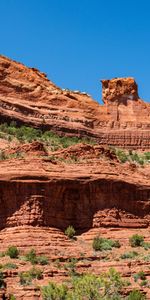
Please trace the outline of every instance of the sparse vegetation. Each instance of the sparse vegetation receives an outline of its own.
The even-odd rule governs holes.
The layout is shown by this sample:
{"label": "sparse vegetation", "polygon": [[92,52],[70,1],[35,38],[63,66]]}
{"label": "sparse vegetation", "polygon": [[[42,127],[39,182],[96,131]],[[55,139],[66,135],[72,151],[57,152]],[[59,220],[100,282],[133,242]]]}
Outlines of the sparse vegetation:
{"label": "sparse vegetation", "polygon": [[[124,298],[121,294],[122,288],[128,284],[124,281],[123,281],[119,273],[113,269],[110,269],[108,273],[104,273],[98,276],[91,274],[85,274],[81,276],[72,277],[72,279],[69,288],[67,285],[61,284],[50,283],[46,286],[42,287],[42,292],[43,300],[49,300],[47,299],[56,300],[60,299],[63,300],[84,300],[82,299],[91,300],[102,300],[100,299],[107,300],[120,300]],[[131,300],[133,298],[128,298]],[[140,298],[143,299],[145,298]]]}
{"label": "sparse vegetation", "polygon": [[93,249],[96,251],[111,250],[112,250],[113,247],[117,248],[121,248],[119,247],[121,246],[118,240],[114,241],[115,240],[105,238],[95,237],[93,241]]}
{"label": "sparse vegetation", "polygon": [[18,258],[19,254],[19,251],[16,246],[10,246],[6,252],[6,255],[10,256],[9,257],[13,259],[14,258]]}
{"label": "sparse vegetation", "polygon": [[[66,148],[72,145],[79,143],[90,143],[94,144],[94,141],[90,139],[86,138],[70,137],[65,137],[67,136],[62,137],[58,135],[51,131],[47,131],[43,132],[42,130],[33,128],[34,127],[25,126],[17,127],[16,123],[15,122],[11,122],[9,126],[7,123],[0,124],[0,137],[6,139],[10,141],[14,139],[16,139],[21,142],[27,142],[40,141],[44,143],[45,145],[50,147],[52,151],[54,151],[62,148]],[[4,157],[4,153],[0,153],[0,159]]]}
{"label": "sparse vegetation", "polygon": [[140,165],[144,165],[146,163],[150,163],[150,152],[146,152],[142,154],[140,154],[134,151],[130,150],[129,151],[120,149],[113,147],[112,150],[116,155],[121,163],[124,163],[128,161],[132,163],[136,163]]}
{"label": "sparse vegetation", "polygon": [[36,251],[33,249],[32,249],[23,257],[22,258],[23,260],[28,261],[33,265],[38,264],[42,265],[46,265],[50,262],[48,262],[48,258],[46,256],[40,255],[42,256],[37,256]]}
{"label": "sparse vegetation", "polygon": [[73,239],[75,235],[76,232],[73,226],[71,225],[70,225],[66,228],[65,232],[65,236],[66,235],[71,239]]}

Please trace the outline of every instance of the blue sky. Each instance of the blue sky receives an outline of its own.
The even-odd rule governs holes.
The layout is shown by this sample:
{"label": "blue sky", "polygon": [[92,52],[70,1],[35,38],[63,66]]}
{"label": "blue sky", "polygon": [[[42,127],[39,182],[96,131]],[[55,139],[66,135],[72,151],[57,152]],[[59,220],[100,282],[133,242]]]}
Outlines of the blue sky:
{"label": "blue sky", "polygon": [[106,0],[108,1],[100,0],[0,0],[0,53],[18,61],[22,62],[28,66],[36,67],[47,74],[49,78],[62,88],[68,88],[78,90],[85,91],[92,95],[94,99],[101,101],[101,90],[100,79],[108,79],[114,77],[124,77],[131,76],[135,77],[139,85],[139,93],[141,97],[147,101],[150,101],[150,86],[149,82],[150,78],[150,0]]}

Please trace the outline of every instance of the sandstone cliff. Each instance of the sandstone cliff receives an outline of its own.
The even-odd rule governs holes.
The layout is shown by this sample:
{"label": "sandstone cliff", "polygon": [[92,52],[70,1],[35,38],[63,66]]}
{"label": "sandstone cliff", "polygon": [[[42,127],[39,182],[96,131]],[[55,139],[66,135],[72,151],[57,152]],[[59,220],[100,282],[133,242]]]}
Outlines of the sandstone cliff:
{"label": "sandstone cliff", "polygon": [[121,78],[102,81],[103,97],[104,105],[100,105],[85,93],[77,91],[63,90],[59,88],[47,79],[46,75],[33,68],[28,68],[21,64],[11,60],[3,56],[0,56],[0,113],[1,121],[7,121],[16,120],[18,124],[26,123],[38,127],[42,125],[43,129],[50,129],[61,134],[95,137],[101,144],[107,144],[137,149],[139,148],[146,149],[150,149],[150,105],[141,100],[138,95],[137,85],[133,78]]}

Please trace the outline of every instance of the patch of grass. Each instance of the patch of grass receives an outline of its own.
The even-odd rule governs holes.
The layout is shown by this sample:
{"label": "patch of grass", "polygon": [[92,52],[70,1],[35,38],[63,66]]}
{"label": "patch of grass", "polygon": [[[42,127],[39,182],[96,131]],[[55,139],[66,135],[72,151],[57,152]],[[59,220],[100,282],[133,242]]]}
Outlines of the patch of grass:
{"label": "patch of grass", "polygon": [[117,248],[121,248],[119,247],[121,246],[118,240],[114,241],[115,240],[105,238],[95,237],[93,241],[93,244],[92,245],[94,250],[96,251],[111,250],[112,250],[113,247]]}

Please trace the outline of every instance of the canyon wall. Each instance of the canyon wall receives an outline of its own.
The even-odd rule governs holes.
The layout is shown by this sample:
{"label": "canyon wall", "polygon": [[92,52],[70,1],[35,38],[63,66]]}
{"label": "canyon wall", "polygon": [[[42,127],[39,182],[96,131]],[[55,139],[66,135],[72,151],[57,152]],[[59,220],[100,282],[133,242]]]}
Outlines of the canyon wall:
{"label": "canyon wall", "polygon": [[[114,167],[103,166],[99,166],[97,160],[97,167],[88,164],[88,171],[86,166],[68,166],[67,169],[62,171],[61,166],[48,164],[46,168],[50,168],[52,174],[40,172],[35,175],[32,171],[33,167],[32,162],[28,168],[31,167],[31,171],[27,173],[27,170],[22,172],[18,169],[18,175],[12,175],[12,170],[9,171],[9,178],[7,179],[1,173],[0,188],[1,192],[0,197],[1,208],[0,219],[0,228],[19,226],[23,225],[44,226],[56,227],[63,229],[71,224],[77,229],[84,230],[93,227],[105,226],[136,227],[146,227],[149,225],[150,195],[150,187],[148,183],[148,173],[144,184],[144,179],[140,184],[140,179],[141,175],[133,180],[134,174],[130,174],[129,169],[126,175],[123,175],[124,171],[122,167],[117,175],[114,171]],[[40,171],[40,162],[36,162],[37,166]]]}

